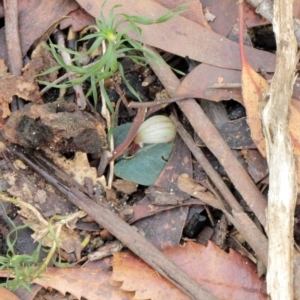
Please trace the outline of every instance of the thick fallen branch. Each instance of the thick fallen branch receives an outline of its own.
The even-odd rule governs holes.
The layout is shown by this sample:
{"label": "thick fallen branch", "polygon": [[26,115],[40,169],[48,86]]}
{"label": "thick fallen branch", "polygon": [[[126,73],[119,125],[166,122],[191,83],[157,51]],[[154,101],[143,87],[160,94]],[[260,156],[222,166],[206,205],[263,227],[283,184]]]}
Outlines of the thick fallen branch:
{"label": "thick fallen branch", "polygon": [[297,42],[294,34],[293,19],[293,0],[274,0],[274,10],[273,27],[276,38],[277,48],[276,70],[268,93],[267,103],[262,114],[270,177],[269,178],[270,183],[269,188],[268,205],[267,229],[269,240],[269,256],[268,263],[267,284],[268,292],[271,296],[272,300],[278,299],[294,299],[293,290],[293,255],[294,241],[293,236],[294,214],[297,196],[297,177],[295,159],[293,153],[293,147],[288,128],[290,104],[295,76],[295,68],[297,60]]}

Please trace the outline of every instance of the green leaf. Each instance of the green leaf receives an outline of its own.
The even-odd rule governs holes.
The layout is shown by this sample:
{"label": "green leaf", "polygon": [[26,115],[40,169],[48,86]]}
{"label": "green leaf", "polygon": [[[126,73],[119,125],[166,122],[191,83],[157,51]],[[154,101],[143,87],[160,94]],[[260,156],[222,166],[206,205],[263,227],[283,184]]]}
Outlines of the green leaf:
{"label": "green leaf", "polygon": [[104,85],[102,81],[99,82],[99,83],[102,94],[104,98],[104,101],[106,101],[106,103],[109,109],[112,114],[114,113],[114,109],[110,100],[105,89]]}
{"label": "green leaf", "polygon": [[149,186],[155,183],[155,182],[164,168],[171,154],[174,144],[175,143],[170,143],[166,144],[161,144],[149,145],[139,150],[133,158],[129,159],[123,159],[116,163],[115,168],[115,175],[125,180],[131,181],[142,185]]}
{"label": "green leaf", "polygon": [[91,46],[86,52],[83,53],[86,55],[92,53],[94,51],[102,44],[103,40],[102,38],[97,38],[93,44]]}
{"label": "green leaf", "polygon": [[115,128],[114,128],[113,132],[114,140],[115,147],[119,146],[125,139],[128,133],[130,128],[132,125],[132,123],[125,123],[127,124],[123,124]]}
{"label": "green leaf", "polygon": [[133,24],[137,24],[150,25],[155,23],[155,20],[151,19],[151,18],[139,16],[137,15],[131,16],[127,14],[122,14],[126,19],[127,21]]}
{"label": "green leaf", "polygon": [[46,75],[58,70],[62,67],[58,65],[56,66],[54,66],[43,72],[36,75],[34,76],[36,77]]}
{"label": "green leaf", "polygon": [[96,32],[94,33],[88,34],[78,40],[78,42],[82,41],[86,41],[91,39],[96,38],[102,37],[100,33],[101,32]]}

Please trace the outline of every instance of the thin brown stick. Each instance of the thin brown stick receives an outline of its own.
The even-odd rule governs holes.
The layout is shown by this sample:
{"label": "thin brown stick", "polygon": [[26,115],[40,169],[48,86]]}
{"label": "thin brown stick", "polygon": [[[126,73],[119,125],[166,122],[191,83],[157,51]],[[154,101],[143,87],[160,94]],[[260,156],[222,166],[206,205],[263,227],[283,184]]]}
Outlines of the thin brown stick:
{"label": "thin brown stick", "polygon": [[140,108],[127,135],[124,141],[117,147],[115,149],[113,153],[113,158],[112,156],[111,161],[114,160],[124,153],[130,145],[135,137],[139,128],[143,121],[145,116],[146,110],[146,108]]}
{"label": "thin brown stick", "polygon": [[115,91],[119,94],[120,98],[122,101],[124,105],[127,110],[128,113],[131,117],[135,115],[135,113],[132,109],[128,103],[127,99],[124,93],[121,88],[120,84],[116,83],[114,85]]}
{"label": "thin brown stick", "polygon": [[148,108],[158,106],[160,105],[173,103],[179,101],[185,100],[190,98],[194,98],[196,96],[190,95],[184,95],[180,96],[167,99],[163,99],[146,102],[130,102],[128,106],[132,108],[140,108],[144,107]]}
{"label": "thin brown stick", "polygon": [[23,66],[22,57],[18,28],[18,9],[17,5],[18,5],[17,0],[4,0],[5,18],[5,22],[6,40],[8,53],[9,63],[9,69],[12,74],[17,76],[21,76],[21,70]]}
{"label": "thin brown stick", "polygon": [[[212,85],[207,88],[221,89],[224,88],[228,89],[233,88],[239,88],[239,90],[242,86],[242,84],[240,83],[216,83]],[[269,83],[273,82],[272,81],[271,79],[266,81]]]}
{"label": "thin brown stick", "polygon": [[[21,47],[19,36],[18,25],[18,0],[3,0],[4,7],[5,19],[5,31],[7,48],[8,56],[9,64],[8,62],[10,73],[16,76],[21,76],[21,72],[23,65]],[[24,102],[20,99],[14,96],[11,106],[11,110],[15,111],[19,108],[23,108]]]}

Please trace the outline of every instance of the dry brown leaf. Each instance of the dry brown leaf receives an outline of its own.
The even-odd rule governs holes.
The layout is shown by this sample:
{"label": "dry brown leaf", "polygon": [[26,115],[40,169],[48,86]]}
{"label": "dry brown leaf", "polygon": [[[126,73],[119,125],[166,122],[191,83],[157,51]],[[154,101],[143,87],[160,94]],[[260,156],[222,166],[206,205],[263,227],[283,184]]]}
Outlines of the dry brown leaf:
{"label": "dry brown leaf", "polygon": [[[145,25],[140,26],[142,30],[143,43],[183,57],[187,56],[191,59],[224,68],[236,69],[240,69],[241,65],[238,53],[238,44],[229,40],[222,36],[182,16],[178,16],[166,22],[149,26]],[[155,19],[167,12],[167,9],[155,2],[150,0],[122,0],[122,6],[115,10],[116,13],[123,13],[148,17]],[[247,47],[247,56],[252,65],[255,69],[261,67],[268,72],[274,71],[275,65],[275,55],[262,51]],[[113,0],[107,1],[103,7],[104,0],[93,2],[86,0],[78,0],[77,2],[89,13],[98,19],[101,11],[107,19],[109,15],[110,9],[115,5],[121,4],[119,0]],[[129,37],[136,38],[135,34],[129,33]]]}
{"label": "dry brown leaf", "polygon": [[[203,287],[220,299],[249,299],[253,300],[260,299],[267,299],[267,295],[265,289],[265,279],[259,279],[256,273],[256,267],[250,261],[233,250],[227,253],[212,243],[210,241],[207,247],[189,241],[184,247],[171,247],[163,253],[188,274],[193,278],[203,285]],[[123,283],[121,289],[128,291],[135,291],[135,299],[146,299],[159,300],[163,299],[182,300],[189,298],[138,258],[128,252],[121,252],[114,255],[112,279]]]}
{"label": "dry brown leaf", "polygon": [[[53,241],[54,237],[49,231],[49,223],[44,218],[31,204],[19,201],[18,206],[20,207],[19,214],[22,218],[23,223],[28,225],[34,232],[31,236],[37,241],[41,241],[44,246],[50,247],[53,245]],[[63,249],[69,253],[74,252],[76,248],[80,246],[81,240],[79,234],[75,231],[63,226],[61,229],[59,236],[55,236],[59,243],[59,247]],[[78,211],[68,216],[69,219],[73,214],[74,218],[71,220],[74,222],[86,215],[83,211]],[[53,232],[56,232],[59,222],[55,223],[53,221],[51,225]]]}
{"label": "dry brown leaf", "polygon": [[9,103],[11,103],[13,96],[17,96],[26,100],[39,103],[42,103],[38,85],[32,82],[25,81],[23,77],[14,76],[7,72],[7,67],[6,67],[3,59],[0,59],[0,103],[2,111],[2,118],[7,118],[10,114]]}
{"label": "dry brown leaf", "polygon": [[153,0],[156,2],[169,9],[173,9],[179,5],[187,3],[189,4],[188,8],[186,12],[182,13],[182,15],[190,20],[199,24],[209,29],[211,29],[211,28],[206,19],[204,15],[202,5],[200,1],[196,0],[191,1],[187,0]]}
{"label": "dry brown leaf", "polygon": [[[241,71],[228,69],[224,69],[217,67],[205,64],[201,64],[185,77],[178,88],[176,92],[176,96],[187,95],[193,95],[194,98],[203,98],[209,100],[216,101],[221,101],[226,100],[233,99],[243,104],[241,92]],[[300,90],[299,85],[297,82],[294,86],[293,97],[291,98],[300,99]],[[215,87],[219,85],[218,77],[223,77],[222,87]],[[300,103],[298,99],[294,102]]]}
{"label": "dry brown leaf", "polygon": [[120,179],[118,179],[114,181],[112,185],[118,191],[129,195],[137,191],[138,184],[137,186],[137,184],[133,182]]}
{"label": "dry brown leaf", "polygon": [[213,31],[225,37],[227,37],[229,33],[232,29],[237,20],[238,11],[238,7],[235,1],[229,0],[221,0],[223,1],[215,0],[201,0],[202,5],[205,11],[209,14],[216,17],[213,21],[209,23]]}
{"label": "dry brown leaf", "polygon": [[78,8],[78,9],[69,13],[67,18],[64,18],[60,23],[60,29],[63,30],[69,27],[70,26],[72,26],[72,30],[75,32],[78,32],[82,30],[86,27],[95,24],[95,19],[84,10],[82,8]]}
{"label": "dry brown leaf", "polygon": [[[149,210],[152,211],[161,212],[157,215],[149,218],[146,218],[135,223],[135,227],[140,231],[145,233],[145,238],[159,249],[164,249],[172,245],[178,245],[182,237],[182,232],[185,225],[188,214],[188,207],[181,206],[175,209],[171,209],[163,211],[162,210],[151,207],[152,201],[146,196],[138,202],[138,205],[150,205]],[[177,195],[180,196],[182,193],[177,186],[177,178],[179,174],[186,173],[191,177],[193,173],[191,154],[189,150],[181,139],[176,139],[172,153],[165,167],[155,182],[155,186],[168,190]]]}
{"label": "dry brown leaf", "polygon": [[251,130],[251,135],[254,142],[261,153],[264,157],[266,155],[265,142],[262,129],[262,125],[260,117],[261,109],[260,105],[262,100],[261,97],[263,93],[269,86],[266,80],[253,70],[247,62],[243,62],[242,75],[242,87],[243,103],[246,109],[247,115],[247,119],[249,126]]}
{"label": "dry brown leaf", "polygon": [[[62,227],[59,237],[56,237],[59,243],[59,247],[68,253],[76,252],[74,251],[81,246],[81,240],[79,235],[77,232],[66,227]],[[41,240],[44,247],[49,247],[49,248],[53,246],[53,238],[49,233],[45,236],[43,236],[44,230],[45,232],[45,227],[40,223],[36,222],[36,220],[24,220],[25,225],[28,221],[29,227],[35,232],[31,235],[33,239]]]}
{"label": "dry brown leaf", "polygon": [[[32,81],[35,77],[37,75],[57,65],[57,63],[50,51],[46,48],[47,46],[46,42],[41,42],[36,48],[33,52],[31,56],[31,61],[22,69],[23,73],[23,78],[27,81]],[[58,70],[55,71],[43,76],[39,76],[37,80],[49,81],[47,82],[52,82],[57,78]]]}
{"label": "dry brown leaf", "polygon": [[110,280],[111,271],[110,268],[110,259],[107,258],[101,261],[101,266],[95,269],[81,268],[47,268],[47,271],[42,274],[42,278],[35,279],[34,282],[46,288],[50,287],[55,289],[64,294],[68,292],[80,299],[83,297],[89,300],[129,300],[133,298],[131,293],[123,291],[119,289],[119,284]]}
{"label": "dry brown leaf", "polygon": [[85,179],[86,177],[90,178],[93,182],[95,184],[96,184],[98,176],[97,177],[97,172],[96,168],[90,166],[88,159],[87,154],[82,152],[76,152],[74,158],[72,159],[67,159],[66,157],[54,152],[48,152],[47,154],[58,167],[59,167],[73,178],[80,184],[84,186],[85,184]]}
{"label": "dry brown leaf", "polygon": [[298,0],[294,0],[293,7],[293,16],[296,18],[300,19],[300,1]]}
{"label": "dry brown leaf", "polygon": [[255,8],[249,4],[245,2],[243,7],[244,9],[244,21],[247,27],[248,28],[265,25],[271,23],[265,19],[259,14],[258,15],[255,11]]}
{"label": "dry brown leaf", "polygon": [[241,76],[242,84],[242,89],[243,103],[246,109],[248,123],[251,130],[251,136],[254,142],[262,155],[266,157],[266,149],[265,140],[263,134],[261,118],[261,110],[263,109],[262,105],[265,100],[263,94],[267,90],[269,85],[265,79],[256,72],[253,69],[249,64],[245,53],[245,49],[243,39],[244,28],[243,19],[243,7],[241,4],[240,8],[239,33],[240,56],[242,65],[242,72]]}
{"label": "dry brown leaf", "polygon": [[[75,0],[54,0],[50,1],[32,0],[18,0],[18,12],[19,10],[18,19],[19,35],[20,39],[22,54],[25,55],[34,42],[43,37],[48,39],[47,30],[64,17],[71,11],[75,10],[79,7]],[[5,34],[5,26],[0,29],[0,58],[7,60],[7,52]]]}
{"label": "dry brown leaf", "polygon": [[[185,77],[181,83],[176,91],[176,96],[185,95],[192,95],[196,98],[202,98],[216,102],[220,101],[233,99],[242,103],[241,86],[241,71],[235,70],[225,69],[209,65],[203,63],[198,66],[190,73]],[[218,83],[218,78],[223,78],[223,83],[228,85],[237,83],[239,85],[238,88],[210,88]]]}
{"label": "dry brown leaf", "polygon": [[20,298],[10,291],[2,287],[0,287],[0,290],[1,300],[20,300]]}
{"label": "dry brown leaf", "polygon": [[292,142],[293,142],[294,150],[294,154],[299,155],[300,155],[300,108],[299,106],[300,104],[298,100],[292,99],[291,104],[290,111],[289,130]]}

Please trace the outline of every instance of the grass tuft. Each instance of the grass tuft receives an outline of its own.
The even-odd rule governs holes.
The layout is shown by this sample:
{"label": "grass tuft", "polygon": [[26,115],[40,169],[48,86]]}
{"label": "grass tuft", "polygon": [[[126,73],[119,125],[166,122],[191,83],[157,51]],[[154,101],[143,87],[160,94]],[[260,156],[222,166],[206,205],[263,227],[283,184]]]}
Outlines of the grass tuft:
{"label": "grass tuft", "polygon": [[[86,52],[82,53],[65,48],[54,44],[50,41],[49,48],[59,65],[39,74],[39,76],[51,73],[51,72],[60,68],[64,68],[69,72],[77,75],[65,83],[55,84],[43,81],[39,81],[40,84],[58,88],[67,88],[78,84],[82,84],[85,80],[90,80],[90,87],[86,95],[92,97],[96,105],[99,96],[98,91],[99,88],[109,108],[111,113],[113,113],[113,108],[104,87],[103,81],[118,71],[127,87],[134,96],[141,101],[139,96],[125,78],[124,70],[119,60],[125,56],[129,58],[137,64],[141,66],[147,65],[147,61],[146,56],[157,63],[166,63],[160,58],[144,48],[141,33],[142,31],[139,25],[150,25],[165,22],[185,11],[187,4],[179,5],[175,10],[169,11],[157,19],[154,20],[149,18],[140,16],[116,13],[116,9],[123,5],[116,5],[111,9],[107,18],[101,13],[99,19],[96,20],[96,26],[92,26],[95,32],[88,34],[78,41],[94,40],[92,44]],[[95,50],[102,45],[102,49],[106,49],[97,61],[87,66],[83,67],[80,63],[81,58],[95,51]],[[73,65],[66,65],[58,51],[64,51],[72,55],[72,59]],[[139,40],[137,41],[129,37],[129,32],[134,32]]]}

